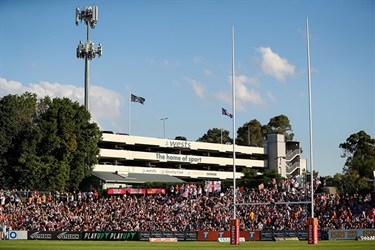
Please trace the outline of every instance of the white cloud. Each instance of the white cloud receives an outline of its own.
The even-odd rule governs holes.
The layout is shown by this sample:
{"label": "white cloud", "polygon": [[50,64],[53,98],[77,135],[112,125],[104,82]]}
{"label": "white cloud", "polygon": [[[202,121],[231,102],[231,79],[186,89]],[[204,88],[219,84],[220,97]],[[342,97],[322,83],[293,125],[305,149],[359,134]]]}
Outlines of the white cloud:
{"label": "white cloud", "polygon": [[[236,109],[240,111],[246,111],[246,105],[250,104],[255,105],[264,105],[265,101],[260,94],[260,93],[253,89],[249,89],[249,86],[254,86],[258,85],[258,78],[251,78],[244,75],[239,75],[241,76],[236,76],[235,81]],[[232,97],[230,92],[219,92],[214,95],[215,98],[223,101],[231,105]],[[231,81],[231,78],[228,80]]]}
{"label": "white cloud", "polygon": [[265,47],[261,47],[257,49],[262,55],[261,64],[261,68],[264,73],[276,78],[277,79],[281,81],[284,81],[287,75],[289,75],[293,76],[295,71],[295,66],[291,64],[289,64],[287,59],[283,58],[282,58],[277,54],[272,51],[270,47],[264,48]]}
{"label": "white cloud", "polygon": [[180,65],[180,63],[178,62],[171,62],[167,59],[164,59],[162,63],[162,64],[165,68],[169,69],[177,67],[181,66]]}
{"label": "white cloud", "polygon": [[209,76],[207,77],[213,76],[213,72],[212,71],[208,69],[204,69],[203,71],[205,76]]}
{"label": "white cloud", "polygon": [[237,75],[235,79],[236,89],[236,97],[237,103],[236,105],[238,110],[246,110],[246,109],[245,105],[249,103],[255,105],[261,105],[265,103],[264,99],[261,96],[257,91],[253,89],[249,89],[247,85],[257,85],[257,79],[255,78],[250,78],[246,76],[242,75],[238,76]]}
{"label": "white cloud", "polygon": [[163,61],[158,61],[155,59],[151,58],[147,58],[147,61],[151,64],[153,64],[161,66],[167,69],[176,68],[174,67],[179,67],[181,64],[178,62],[171,62],[171,61],[167,59],[161,60]]}
{"label": "white cloud", "polygon": [[[38,98],[42,98],[48,95],[49,97],[53,98],[57,97],[61,98],[65,97],[78,102],[82,105],[84,102],[84,88],[71,85],[67,85],[58,83],[51,83],[43,81],[37,84],[31,83],[27,86],[25,86],[21,83],[16,81],[8,81],[4,78],[0,78],[0,92],[1,96],[12,94],[16,94],[19,95],[25,92],[29,92],[37,94]],[[99,124],[109,118],[118,118],[121,116],[120,107],[124,100],[122,96],[116,92],[94,85],[90,85],[90,110],[93,120],[99,123]]]}
{"label": "white cloud", "polygon": [[224,102],[228,104],[231,104],[231,94],[227,92],[221,91],[215,94],[214,95],[215,98]]}
{"label": "white cloud", "polygon": [[196,64],[200,64],[202,62],[202,58],[201,58],[197,56],[198,57],[194,57],[193,59],[193,63]]}
{"label": "white cloud", "polygon": [[196,95],[200,97],[204,97],[205,87],[199,82],[193,79],[187,79],[187,81],[191,84]]}
{"label": "white cloud", "polygon": [[276,99],[271,92],[268,92],[267,95],[269,100],[271,100],[273,102],[277,101],[276,100]]}

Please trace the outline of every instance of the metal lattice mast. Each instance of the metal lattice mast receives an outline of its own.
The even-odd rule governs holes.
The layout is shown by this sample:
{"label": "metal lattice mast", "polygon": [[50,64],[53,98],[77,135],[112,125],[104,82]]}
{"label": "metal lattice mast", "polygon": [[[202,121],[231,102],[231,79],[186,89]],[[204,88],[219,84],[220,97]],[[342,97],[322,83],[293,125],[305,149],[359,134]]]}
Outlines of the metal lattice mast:
{"label": "metal lattice mast", "polygon": [[95,6],[85,7],[81,12],[79,7],[76,7],[76,24],[78,27],[78,22],[83,20],[87,26],[87,40],[84,45],[81,40],[77,48],[77,58],[85,58],[85,97],[84,101],[86,109],[89,110],[89,96],[90,74],[90,60],[94,59],[97,53],[99,58],[102,54],[102,47],[100,42],[96,48],[93,43],[90,39],[90,27],[94,29],[98,19],[98,6],[94,5]]}

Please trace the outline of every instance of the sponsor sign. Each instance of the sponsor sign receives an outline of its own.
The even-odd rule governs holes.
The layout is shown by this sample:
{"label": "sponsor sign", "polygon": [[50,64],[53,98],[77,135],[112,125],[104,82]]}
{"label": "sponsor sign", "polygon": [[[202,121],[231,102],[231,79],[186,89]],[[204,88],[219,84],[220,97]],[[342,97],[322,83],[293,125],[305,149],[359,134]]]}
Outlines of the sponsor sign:
{"label": "sponsor sign", "polygon": [[[217,241],[221,238],[230,238],[231,234],[230,235],[230,231],[220,231],[222,232],[214,231],[198,231],[197,233],[198,241]],[[240,237],[244,238],[246,242],[247,241],[259,241],[260,239],[260,231],[240,231]]]}
{"label": "sponsor sign", "polygon": [[56,237],[58,238],[56,239],[63,240],[80,240],[80,233],[76,232],[63,232],[59,233]]}
{"label": "sponsor sign", "polygon": [[238,245],[240,243],[239,236],[240,232],[239,228],[240,220],[238,219],[231,219],[230,222],[230,240],[230,244],[233,245]]}
{"label": "sponsor sign", "polygon": [[[230,242],[230,238],[219,238],[218,241],[221,242]],[[239,239],[240,242],[245,242],[245,238],[241,237]]]}
{"label": "sponsor sign", "polygon": [[159,153],[155,153],[155,158],[158,160],[162,162],[166,162],[170,161],[175,162],[187,162],[191,164],[195,164],[203,162],[202,161],[202,157],[197,157],[189,155],[170,154],[166,153],[161,153],[157,152]]}
{"label": "sponsor sign", "polygon": [[143,231],[145,232],[140,232],[138,233],[139,237],[139,241],[148,241],[148,240],[151,236],[151,232],[147,231]]}
{"label": "sponsor sign", "polygon": [[138,240],[137,234],[139,233],[135,232],[130,232],[121,231],[117,232],[82,232],[82,240],[104,241],[131,241]]}
{"label": "sponsor sign", "polygon": [[163,231],[156,231],[148,232],[144,231],[146,232],[138,232],[138,240],[143,241],[149,241],[150,238],[175,238],[179,241],[195,241],[198,239],[197,232],[191,231],[176,231],[178,232],[171,231],[167,231],[161,232]]}
{"label": "sponsor sign", "polygon": [[147,189],[147,194],[166,194],[166,189],[164,188],[151,188]]}
{"label": "sponsor sign", "polygon": [[126,189],[121,188],[119,189],[108,189],[108,194],[116,195],[119,194],[126,194]]}
{"label": "sponsor sign", "polygon": [[164,144],[166,147],[181,148],[190,148],[191,146],[191,142],[186,141],[174,140],[166,140]]}
{"label": "sponsor sign", "polygon": [[163,232],[161,231],[151,231],[150,238],[162,238],[163,236]]}
{"label": "sponsor sign", "polygon": [[52,232],[42,231],[43,232],[35,231],[28,231],[28,240],[52,240]]}
{"label": "sponsor sign", "polygon": [[309,218],[308,229],[308,244],[318,244],[318,222],[317,218],[311,218],[310,220]]}
{"label": "sponsor sign", "polygon": [[162,236],[163,234],[163,238],[174,238],[174,232],[170,231],[166,231],[164,232],[163,230]]}
{"label": "sponsor sign", "polygon": [[6,239],[9,240],[26,240],[27,238],[27,231],[15,231],[9,230],[11,231],[7,231]]}
{"label": "sponsor sign", "polygon": [[198,239],[197,232],[191,231],[186,231],[185,234],[185,240],[188,241],[197,241]]}
{"label": "sponsor sign", "polygon": [[284,232],[284,236],[287,238],[299,237],[298,236],[298,232],[294,230],[285,230]]}
{"label": "sponsor sign", "polygon": [[146,194],[146,189],[140,189],[132,188],[128,188],[127,190],[128,194]]}
{"label": "sponsor sign", "polygon": [[366,237],[370,237],[375,236],[375,229],[347,229],[345,230],[329,230],[328,233],[328,239],[331,240],[348,240],[357,239],[357,238],[362,236]]}
{"label": "sponsor sign", "polygon": [[[185,240],[185,232],[181,231],[176,231],[178,232],[171,232],[173,233],[173,237],[175,237],[179,240],[177,241],[183,241]],[[191,232],[186,232],[186,233],[190,233]]]}
{"label": "sponsor sign", "polygon": [[284,233],[285,232],[280,230],[276,230],[274,231],[273,232],[273,237],[278,238],[284,238],[285,237]]}
{"label": "sponsor sign", "polygon": [[263,230],[261,231],[260,232],[260,240],[263,241],[273,241],[273,231],[269,230]]}
{"label": "sponsor sign", "polygon": [[28,231],[27,234],[27,239],[30,240],[80,240],[81,238],[81,232],[70,232],[52,231]]}
{"label": "sponsor sign", "polygon": [[149,242],[176,242],[179,240],[176,238],[149,238]]}
{"label": "sponsor sign", "polygon": [[299,240],[308,240],[308,234],[307,230],[299,230],[298,232],[297,230]]}
{"label": "sponsor sign", "polygon": [[375,241],[375,236],[360,236],[356,238],[356,240],[365,241],[369,240],[374,241]]}

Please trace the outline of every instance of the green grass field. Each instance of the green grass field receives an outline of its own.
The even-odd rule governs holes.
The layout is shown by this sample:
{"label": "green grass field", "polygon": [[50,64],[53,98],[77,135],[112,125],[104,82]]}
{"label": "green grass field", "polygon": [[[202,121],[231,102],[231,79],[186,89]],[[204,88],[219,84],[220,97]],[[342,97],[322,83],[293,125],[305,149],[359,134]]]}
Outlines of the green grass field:
{"label": "green grass field", "polygon": [[102,241],[43,241],[21,240],[17,240],[13,241],[0,241],[0,250],[11,249],[21,249],[27,250],[31,249],[40,250],[59,250],[57,249],[84,250],[126,249],[153,250],[176,250],[191,249],[195,250],[224,249],[255,249],[268,250],[291,249],[295,250],[318,249],[322,249],[326,250],[333,249],[338,249],[342,250],[349,249],[359,249],[364,250],[371,249],[375,249],[375,241],[355,241],[351,240],[345,241],[321,241],[316,245],[309,245],[306,241],[288,242],[269,242],[265,241],[247,242],[243,242],[239,245],[230,245],[229,243],[209,242],[196,241],[192,242],[151,243],[147,242],[121,241],[114,242]]}

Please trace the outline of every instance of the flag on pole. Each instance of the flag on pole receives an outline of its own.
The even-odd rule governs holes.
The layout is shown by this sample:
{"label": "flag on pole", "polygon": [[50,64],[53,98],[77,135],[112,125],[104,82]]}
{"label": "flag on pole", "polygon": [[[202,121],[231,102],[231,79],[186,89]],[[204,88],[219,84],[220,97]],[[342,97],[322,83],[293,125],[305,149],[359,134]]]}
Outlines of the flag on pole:
{"label": "flag on pole", "polygon": [[143,105],[144,105],[145,99],[145,98],[138,96],[134,96],[136,95],[131,94],[131,102],[138,102],[142,104]]}
{"label": "flag on pole", "polygon": [[223,108],[222,109],[222,115],[225,115],[231,118],[233,118],[233,116],[230,112]]}

